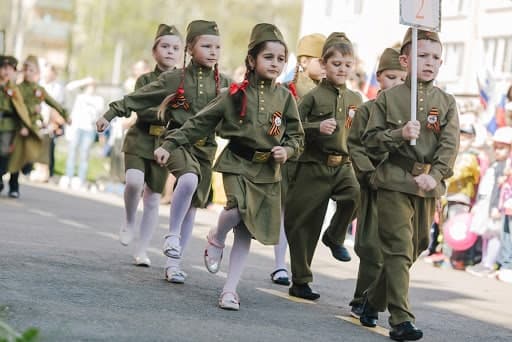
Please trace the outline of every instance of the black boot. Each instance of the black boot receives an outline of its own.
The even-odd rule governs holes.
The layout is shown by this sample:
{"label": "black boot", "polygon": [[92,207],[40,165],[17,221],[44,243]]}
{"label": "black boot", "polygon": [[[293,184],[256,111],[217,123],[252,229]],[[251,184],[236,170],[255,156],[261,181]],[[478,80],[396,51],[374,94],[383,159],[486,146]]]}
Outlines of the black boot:
{"label": "black boot", "polygon": [[338,260],[343,262],[347,262],[351,260],[351,257],[349,251],[342,245],[338,244],[330,239],[328,235],[325,232],[322,237],[322,241],[326,246],[330,248],[333,257]]}
{"label": "black boot", "polygon": [[413,323],[409,321],[405,321],[397,325],[392,326],[392,328],[389,333],[390,338],[397,341],[413,341],[421,339],[423,336],[423,332],[419,329],[415,327]]}
{"label": "black boot", "polygon": [[366,296],[363,305],[363,309],[359,319],[360,319],[360,323],[364,326],[369,327],[376,327],[378,318],[378,311],[374,308],[372,307],[367,298]]}
{"label": "black boot", "polygon": [[289,289],[289,295],[292,296],[310,300],[315,300],[319,298],[320,294],[315,292],[311,289],[307,283],[306,284],[302,284],[292,283],[292,285]]}

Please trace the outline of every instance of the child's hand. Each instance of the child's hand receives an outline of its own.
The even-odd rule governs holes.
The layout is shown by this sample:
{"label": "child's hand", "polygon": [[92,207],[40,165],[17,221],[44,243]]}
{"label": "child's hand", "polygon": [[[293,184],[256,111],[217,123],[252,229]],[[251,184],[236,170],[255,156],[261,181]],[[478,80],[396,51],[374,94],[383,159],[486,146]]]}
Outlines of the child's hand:
{"label": "child's hand", "polygon": [[274,146],[271,151],[272,153],[272,155],[275,161],[281,164],[284,164],[288,158],[286,149],[284,147],[280,146]]}
{"label": "child's hand", "polygon": [[434,189],[437,185],[437,183],[435,179],[431,176],[427,174],[422,174],[413,178],[415,179],[417,186],[424,191],[430,191]]}
{"label": "child's hand", "polygon": [[27,127],[22,127],[20,130],[20,135],[24,137],[28,136],[29,135],[29,131]]}
{"label": "child's hand", "polygon": [[100,133],[104,132],[108,127],[109,125],[109,121],[104,118],[105,117],[100,117],[96,122],[96,124],[97,132]]}
{"label": "child's hand", "polygon": [[491,211],[490,215],[492,219],[500,219],[501,217],[501,216],[500,212],[498,208],[492,208]]}
{"label": "child's hand", "polygon": [[418,138],[419,136],[421,126],[419,121],[415,120],[416,121],[408,121],[406,125],[402,127],[402,137],[406,140],[413,140]]}
{"label": "child's hand", "polygon": [[157,163],[161,166],[165,166],[169,158],[170,154],[169,152],[161,147],[158,147],[154,152],[154,158]]}
{"label": "child's hand", "polygon": [[328,135],[330,135],[335,131],[337,124],[335,119],[334,118],[330,118],[320,122],[320,133]]}

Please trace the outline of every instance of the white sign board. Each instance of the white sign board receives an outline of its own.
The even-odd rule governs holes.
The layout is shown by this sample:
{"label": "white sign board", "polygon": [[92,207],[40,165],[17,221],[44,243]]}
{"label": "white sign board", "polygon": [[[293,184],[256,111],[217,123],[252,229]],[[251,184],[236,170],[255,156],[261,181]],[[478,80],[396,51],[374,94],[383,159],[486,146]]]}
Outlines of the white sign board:
{"label": "white sign board", "polygon": [[425,30],[439,32],[441,27],[441,0],[400,0],[400,24],[414,27]]}

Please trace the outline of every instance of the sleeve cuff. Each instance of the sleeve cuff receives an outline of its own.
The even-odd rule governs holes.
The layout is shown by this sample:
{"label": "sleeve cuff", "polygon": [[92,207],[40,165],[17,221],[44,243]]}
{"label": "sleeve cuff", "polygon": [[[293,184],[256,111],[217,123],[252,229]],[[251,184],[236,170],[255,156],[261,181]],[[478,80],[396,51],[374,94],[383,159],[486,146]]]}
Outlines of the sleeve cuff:
{"label": "sleeve cuff", "polygon": [[398,129],[392,130],[390,133],[390,135],[393,141],[401,141],[403,140],[402,133],[402,129],[400,128]]}
{"label": "sleeve cuff", "polygon": [[294,156],[295,152],[295,151],[292,147],[286,146],[284,147],[287,153],[287,159],[288,159]]}
{"label": "sleeve cuff", "polygon": [[432,177],[436,180],[437,184],[438,184],[442,181],[443,177],[441,173],[437,170],[436,169],[432,169],[429,174]]}
{"label": "sleeve cuff", "polygon": [[174,142],[170,141],[166,141],[160,146],[164,149],[169,152],[170,152],[176,149],[177,147],[177,146]]}
{"label": "sleeve cuff", "polygon": [[103,116],[106,120],[110,122],[111,120],[117,116],[115,112],[111,109],[109,109]]}

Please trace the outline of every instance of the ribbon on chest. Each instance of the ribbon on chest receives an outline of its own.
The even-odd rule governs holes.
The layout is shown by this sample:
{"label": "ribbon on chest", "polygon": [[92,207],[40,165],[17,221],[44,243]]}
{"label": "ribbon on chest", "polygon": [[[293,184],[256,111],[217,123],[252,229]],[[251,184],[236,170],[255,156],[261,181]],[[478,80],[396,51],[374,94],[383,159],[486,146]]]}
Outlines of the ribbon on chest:
{"label": "ribbon on chest", "polygon": [[349,105],[347,111],[347,113],[345,121],[345,128],[350,128],[352,124],[354,116],[355,116],[357,107],[354,105]]}
{"label": "ribbon on chest", "polygon": [[428,116],[427,117],[427,123],[426,127],[431,130],[437,133],[440,132],[439,112],[438,108],[433,107],[430,111]]}
{"label": "ribbon on chest", "polygon": [[282,113],[277,111],[272,114],[272,116],[270,122],[271,122],[271,126],[269,130],[268,131],[268,135],[273,136],[278,136],[280,133],[280,128],[282,124]]}

